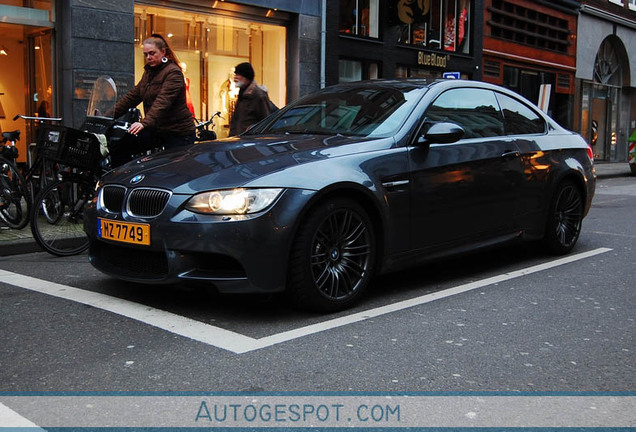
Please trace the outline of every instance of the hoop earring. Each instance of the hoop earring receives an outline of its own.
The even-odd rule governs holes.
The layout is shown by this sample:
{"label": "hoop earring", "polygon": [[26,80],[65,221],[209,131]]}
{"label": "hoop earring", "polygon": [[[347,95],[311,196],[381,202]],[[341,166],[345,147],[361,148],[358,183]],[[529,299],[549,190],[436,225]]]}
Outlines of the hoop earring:
{"label": "hoop earring", "polygon": [[161,61],[163,62],[161,63],[166,63],[168,62],[168,58],[164,56],[165,57],[162,57]]}

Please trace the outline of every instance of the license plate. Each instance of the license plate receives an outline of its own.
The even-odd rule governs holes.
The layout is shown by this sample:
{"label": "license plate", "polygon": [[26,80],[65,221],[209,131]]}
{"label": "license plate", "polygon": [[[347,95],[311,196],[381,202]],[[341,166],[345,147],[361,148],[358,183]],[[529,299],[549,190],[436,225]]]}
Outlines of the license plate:
{"label": "license plate", "polygon": [[99,218],[98,231],[98,237],[105,239],[121,242],[143,245],[150,245],[150,224],[142,224],[116,221]]}

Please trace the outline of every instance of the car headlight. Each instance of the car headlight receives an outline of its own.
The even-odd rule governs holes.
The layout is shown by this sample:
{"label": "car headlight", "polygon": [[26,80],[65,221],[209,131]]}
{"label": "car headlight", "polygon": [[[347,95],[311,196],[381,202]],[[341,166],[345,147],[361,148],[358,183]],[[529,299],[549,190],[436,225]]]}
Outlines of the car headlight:
{"label": "car headlight", "polygon": [[279,196],[283,189],[279,188],[270,188],[248,189],[238,188],[240,189],[217,190],[200,193],[194,196],[187,202],[186,207],[188,210],[199,213],[223,215],[231,215],[256,213],[266,208],[273,203],[275,199]]}

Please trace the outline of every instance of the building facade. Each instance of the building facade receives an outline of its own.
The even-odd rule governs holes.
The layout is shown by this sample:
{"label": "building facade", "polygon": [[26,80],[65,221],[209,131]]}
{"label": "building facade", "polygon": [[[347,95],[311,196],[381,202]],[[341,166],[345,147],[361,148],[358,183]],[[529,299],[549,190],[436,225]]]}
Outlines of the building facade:
{"label": "building facade", "polygon": [[572,129],[575,70],[576,66],[576,47],[578,2],[567,0],[553,1],[523,0],[485,0],[484,29],[483,80],[510,88],[543,108],[550,115],[562,125]]}
{"label": "building facade", "polygon": [[593,146],[596,159],[601,161],[614,162],[627,161],[628,144],[627,140],[636,129],[636,0],[586,0],[582,2],[578,23],[578,35],[576,71],[576,107],[574,129],[583,135]]}
{"label": "building facade", "polygon": [[562,125],[581,133],[593,144],[598,161],[626,161],[627,139],[636,128],[636,6],[635,0],[213,0],[0,0],[0,130],[22,129],[20,161],[27,160],[26,143],[35,141],[33,124],[11,120],[16,113],[61,116],[67,126],[78,127],[84,119],[92,82],[103,73],[115,79],[120,97],[136,83],[143,71],[142,41],[154,32],[165,36],[182,63],[197,118],[204,119],[221,110],[223,117],[216,130],[220,137],[227,136],[227,125],[237,93],[231,80],[232,66],[247,60],[254,65],[258,82],[267,86],[271,99],[279,106],[327,85],[362,79],[385,78],[459,78],[488,81],[508,87],[539,104]]}
{"label": "building facade", "polygon": [[481,80],[481,64],[482,42],[481,23],[483,19],[483,0],[327,0],[326,47],[326,84],[373,78],[405,78],[409,77],[432,78],[452,77]]}
{"label": "building facade", "polygon": [[25,162],[27,153],[25,143],[35,141],[34,125],[11,120],[16,113],[44,116],[51,115],[64,117],[64,125],[78,127],[83,122],[93,82],[101,75],[108,75],[116,81],[119,97],[135,85],[143,71],[143,40],[153,33],[162,33],[180,60],[198,118],[205,119],[220,110],[224,118],[217,125],[217,133],[222,137],[228,134],[228,121],[238,92],[231,80],[232,69],[236,64],[246,61],[253,63],[257,82],[266,86],[273,101],[280,106],[302,95],[318,89],[320,85],[321,17],[321,0],[232,1],[188,0],[110,0],[0,0],[0,69],[0,102],[4,114],[0,120],[0,128],[7,130],[22,129],[20,161]]}

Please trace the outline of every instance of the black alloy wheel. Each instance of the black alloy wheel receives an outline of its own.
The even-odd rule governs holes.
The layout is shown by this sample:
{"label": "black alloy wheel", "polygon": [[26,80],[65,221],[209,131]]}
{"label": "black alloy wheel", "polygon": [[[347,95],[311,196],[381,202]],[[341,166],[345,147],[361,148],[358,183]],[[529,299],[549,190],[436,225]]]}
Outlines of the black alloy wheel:
{"label": "black alloy wheel", "polygon": [[573,181],[566,180],[558,186],[551,202],[549,210],[546,231],[545,240],[550,251],[557,254],[564,254],[570,252],[575,245],[579,237],[581,229],[583,217],[583,197],[581,191]]}
{"label": "black alloy wheel", "polygon": [[291,253],[288,283],[288,292],[295,304],[304,308],[324,312],[330,312],[347,308],[359,298],[366,288],[372,276],[375,259],[375,235],[371,221],[364,209],[359,204],[343,199],[333,199],[321,204],[311,212],[300,228]]}

